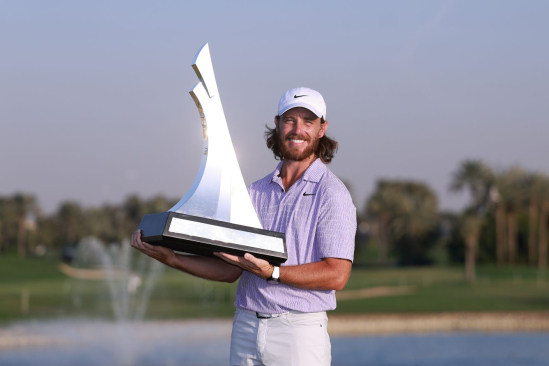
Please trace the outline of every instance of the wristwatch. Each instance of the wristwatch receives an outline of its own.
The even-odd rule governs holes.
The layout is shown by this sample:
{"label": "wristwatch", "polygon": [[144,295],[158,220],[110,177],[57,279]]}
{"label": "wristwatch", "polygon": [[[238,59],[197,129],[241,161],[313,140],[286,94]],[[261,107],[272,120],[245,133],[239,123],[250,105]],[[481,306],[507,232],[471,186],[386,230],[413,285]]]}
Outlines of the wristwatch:
{"label": "wristwatch", "polygon": [[268,283],[273,284],[279,284],[280,282],[280,267],[275,265],[273,265],[273,271],[271,275],[267,280]]}

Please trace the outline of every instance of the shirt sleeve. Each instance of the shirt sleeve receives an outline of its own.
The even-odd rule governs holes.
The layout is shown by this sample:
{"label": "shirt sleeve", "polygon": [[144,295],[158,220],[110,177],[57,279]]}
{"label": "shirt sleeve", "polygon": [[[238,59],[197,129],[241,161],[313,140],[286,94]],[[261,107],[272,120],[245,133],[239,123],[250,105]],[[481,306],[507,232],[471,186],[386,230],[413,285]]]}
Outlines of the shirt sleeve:
{"label": "shirt sleeve", "polygon": [[356,209],[352,202],[350,195],[345,189],[331,189],[326,191],[323,197],[315,237],[315,247],[321,259],[329,257],[347,259],[353,261],[354,257],[355,238],[357,226]]}

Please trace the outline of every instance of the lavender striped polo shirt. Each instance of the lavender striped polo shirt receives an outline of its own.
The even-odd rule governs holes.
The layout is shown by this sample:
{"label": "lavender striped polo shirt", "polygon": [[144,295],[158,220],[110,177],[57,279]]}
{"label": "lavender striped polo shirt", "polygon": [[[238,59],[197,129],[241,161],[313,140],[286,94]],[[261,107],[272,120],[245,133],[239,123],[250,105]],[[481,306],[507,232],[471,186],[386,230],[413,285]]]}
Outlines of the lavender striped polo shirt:
{"label": "lavender striped polo shirt", "polygon": [[[356,211],[348,191],[344,185],[326,166],[320,159],[316,159],[297,182],[285,193],[280,175],[282,161],[273,173],[250,185],[249,192],[253,203],[264,229],[285,233],[288,253],[288,259],[282,266],[303,264],[320,261],[322,258],[331,257],[353,260],[356,228]],[[304,312],[314,312],[332,310],[336,308],[335,291],[305,290],[281,284],[269,284],[263,279],[244,270],[238,285],[235,306],[241,308],[264,313],[280,313],[292,310]]]}

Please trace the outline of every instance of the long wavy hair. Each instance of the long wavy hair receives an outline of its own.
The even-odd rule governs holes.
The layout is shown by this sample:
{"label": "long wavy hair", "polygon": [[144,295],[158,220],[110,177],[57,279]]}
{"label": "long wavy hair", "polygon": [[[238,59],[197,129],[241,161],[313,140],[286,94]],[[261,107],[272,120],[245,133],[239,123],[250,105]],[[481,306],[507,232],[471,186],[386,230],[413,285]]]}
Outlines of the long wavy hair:
{"label": "long wavy hair", "polygon": [[[329,137],[325,134],[322,138],[320,138],[318,146],[314,154],[319,158],[320,158],[323,163],[328,164],[331,162],[338,148],[338,142],[334,139]],[[276,160],[283,160],[284,158],[281,150],[280,143],[280,137],[275,128],[271,128],[266,125],[267,131],[265,132],[265,136],[267,147],[272,150],[273,153]],[[277,125],[279,121],[279,116],[275,116]],[[321,123],[325,122],[324,118],[322,118]]]}

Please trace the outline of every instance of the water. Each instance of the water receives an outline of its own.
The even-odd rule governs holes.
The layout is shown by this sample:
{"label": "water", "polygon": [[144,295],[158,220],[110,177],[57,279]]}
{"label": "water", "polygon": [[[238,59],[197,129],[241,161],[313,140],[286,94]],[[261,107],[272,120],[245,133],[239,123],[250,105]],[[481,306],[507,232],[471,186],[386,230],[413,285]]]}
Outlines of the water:
{"label": "water", "polygon": [[[0,331],[0,365],[83,366],[118,365],[146,366],[151,365],[223,365],[228,364],[231,320],[114,323],[81,320],[77,321],[58,321],[16,324]],[[378,366],[415,365],[433,366],[492,365],[504,366],[525,365],[534,366],[549,365],[549,333],[441,333],[437,334],[416,334],[351,337],[332,337],[333,366],[374,365]],[[19,340],[20,346],[12,343],[10,347],[6,347],[8,337]],[[27,345],[22,347],[26,336]]]}
{"label": "water", "polygon": [[398,365],[447,366],[488,366],[492,365],[503,366],[525,365],[532,366],[549,366],[549,333],[440,333],[441,334],[373,336],[350,338],[345,337],[333,339],[332,343],[333,365],[357,366],[362,365],[373,365],[394,366]]}
{"label": "water", "polygon": [[[191,365],[200,366],[226,364],[228,359],[230,334],[232,325],[232,321],[160,322],[137,322],[119,323],[86,320],[74,321],[58,321],[16,324],[0,332],[0,365],[5,366],[12,365],[23,366],[27,365],[54,366],[88,366],[121,365],[128,366],[167,365]],[[12,338],[11,346],[6,348],[8,336]]]}

